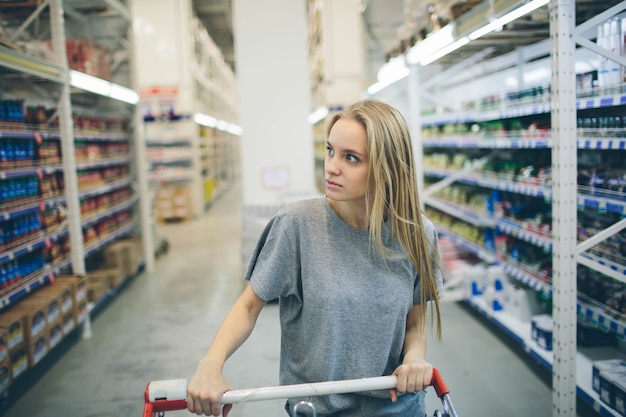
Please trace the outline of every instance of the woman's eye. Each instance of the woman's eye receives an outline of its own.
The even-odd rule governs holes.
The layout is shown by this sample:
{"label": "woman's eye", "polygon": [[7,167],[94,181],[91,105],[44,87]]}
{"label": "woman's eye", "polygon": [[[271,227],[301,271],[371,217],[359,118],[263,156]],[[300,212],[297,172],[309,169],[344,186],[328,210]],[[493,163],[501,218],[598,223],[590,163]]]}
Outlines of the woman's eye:
{"label": "woman's eye", "polygon": [[359,162],[359,158],[351,154],[347,154],[346,157],[346,159],[350,162]]}
{"label": "woman's eye", "polygon": [[327,154],[332,156],[333,152],[334,153],[333,149],[329,146],[326,146],[326,152]]}

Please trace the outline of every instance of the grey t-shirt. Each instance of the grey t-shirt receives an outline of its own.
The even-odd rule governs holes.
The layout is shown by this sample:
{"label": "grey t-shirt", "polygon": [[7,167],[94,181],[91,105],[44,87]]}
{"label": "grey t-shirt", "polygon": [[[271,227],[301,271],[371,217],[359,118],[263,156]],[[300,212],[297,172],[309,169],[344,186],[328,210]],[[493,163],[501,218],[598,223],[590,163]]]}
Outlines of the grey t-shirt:
{"label": "grey t-shirt", "polygon": [[[297,202],[285,207],[269,221],[256,246],[245,275],[257,295],[267,301],[278,298],[280,303],[281,339],[280,381],[282,385],[390,375],[401,362],[407,314],[414,304],[420,304],[420,281],[415,267],[401,251],[398,242],[384,229],[384,244],[395,251],[396,256],[383,258],[376,247],[370,242],[369,231],[352,228],[339,218],[324,197]],[[364,416],[394,415],[415,417],[424,413],[422,394],[404,395],[394,405],[385,391],[288,400],[293,405],[302,400],[312,401],[316,408],[317,415]],[[439,256],[436,231],[429,219],[424,219],[425,231],[433,245],[432,259]],[[436,269],[437,276],[441,285],[440,269]]]}

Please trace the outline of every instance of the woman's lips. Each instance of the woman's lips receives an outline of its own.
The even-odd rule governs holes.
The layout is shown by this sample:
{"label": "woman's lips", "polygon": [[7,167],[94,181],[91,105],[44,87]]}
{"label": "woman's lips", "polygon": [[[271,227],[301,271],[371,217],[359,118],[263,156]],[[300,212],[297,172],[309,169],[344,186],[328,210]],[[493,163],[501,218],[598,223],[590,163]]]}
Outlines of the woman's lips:
{"label": "woman's lips", "polygon": [[341,187],[340,185],[332,181],[328,180],[326,180],[326,187],[332,189],[337,189]]}

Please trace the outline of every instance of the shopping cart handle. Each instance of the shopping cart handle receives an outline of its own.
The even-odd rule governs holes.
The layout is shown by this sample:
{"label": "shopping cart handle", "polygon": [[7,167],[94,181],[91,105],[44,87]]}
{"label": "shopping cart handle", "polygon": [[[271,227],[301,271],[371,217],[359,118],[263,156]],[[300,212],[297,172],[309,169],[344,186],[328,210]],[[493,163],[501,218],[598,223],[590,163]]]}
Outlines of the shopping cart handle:
{"label": "shopping cart handle", "polygon": [[[383,377],[362,378],[358,379],[267,387],[229,391],[225,392],[221,400],[222,404],[235,404],[243,402],[280,399],[299,397],[327,395],[389,389],[395,388],[397,384],[396,376],[381,376]],[[153,413],[185,409],[187,406],[186,402],[187,394],[187,379],[182,379],[155,381],[148,383],[145,392],[145,400],[144,417],[152,417]],[[440,398],[449,393],[439,371],[435,367],[431,383]]]}
{"label": "shopping cart handle", "polygon": [[449,391],[441,375],[441,374],[437,368],[433,368],[433,372],[431,381],[430,385],[434,388],[436,392],[438,397],[441,398],[445,395],[449,394]]}

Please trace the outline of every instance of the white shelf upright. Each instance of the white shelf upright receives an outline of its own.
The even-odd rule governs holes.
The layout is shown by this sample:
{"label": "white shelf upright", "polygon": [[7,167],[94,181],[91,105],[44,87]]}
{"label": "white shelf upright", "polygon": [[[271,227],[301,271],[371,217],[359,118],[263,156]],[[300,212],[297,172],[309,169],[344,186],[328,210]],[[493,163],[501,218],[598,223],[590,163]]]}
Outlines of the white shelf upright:
{"label": "white shelf upright", "polygon": [[552,81],[552,173],[553,177],[552,198],[552,234],[553,252],[552,257],[553,273],[552,277],[553,297],[553,347],[554,351],[552,388],[553,396],[553,416],[576,416],[577,358],[576,332],[577,328],[577,266],[576,262],[577,228],[577,161],[576,126],[576,97],[575,44],[573,36],[575,24],[575,0],[551,0],[549,4],[551,49]]}
{"label": "white shelf upright", "polygon": [[76,167],[74,136],[74,126],[72,118],[72,107],[70,97],[70,83],[69,66],[67,58],[63,4],[62,0],[50,0],[50,14],[53,49],[56,63],[61,69],[63,73],[63,81],[61,85],[58,103],[58,113],[63,163],[65,194],[68,226],[71,248],[71,260],[73,273],[77,275],[84,275],[86,271],[79,199],[78,181]]}
{"label": "white shelf upright", "polygon": [[[131,123],[132,129],[132,143],[136,181],[136,187],[139,194],[139,202],[138,207],[142,240],[145,268],[147,272],[153,272],[155,265],[155,240],[153,234],[153,228],[154,222],[152,210],[152,203],[150,199],[149,180],[149,171],[145,137],[144,132],[144,124],[141,106],[138,105],[134,107]],[[130,87],[136,91],[139,91],[139,85],[136,54],[132,50],[128,55],[130,71]],[[135,48],[135,34],[132,23],[133,21],[130,10],[126,10],[125,14],[128,18],[130,23],[128,33],[130,48]]]}

